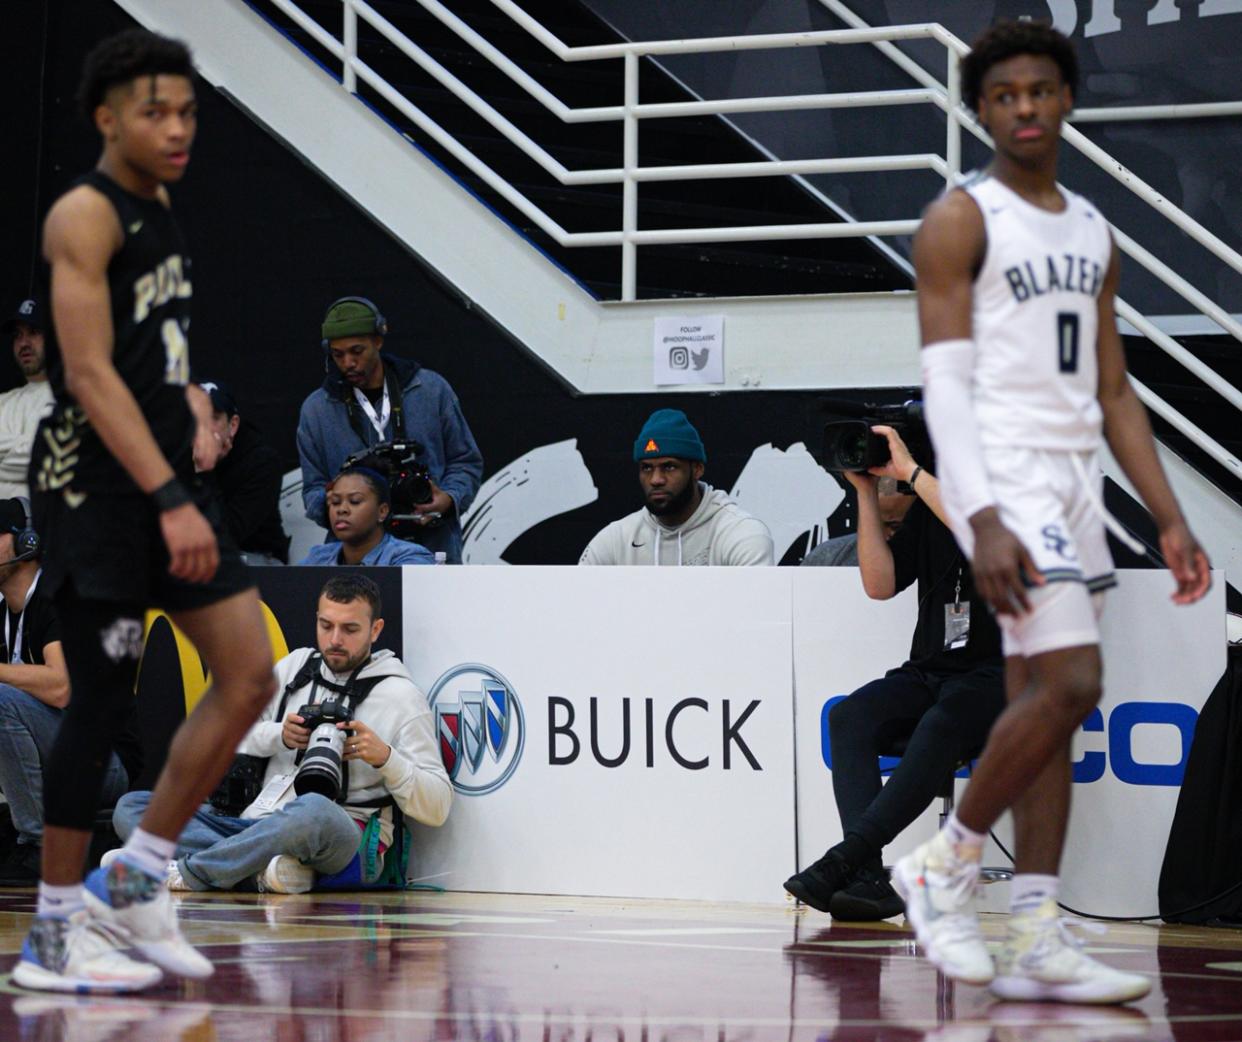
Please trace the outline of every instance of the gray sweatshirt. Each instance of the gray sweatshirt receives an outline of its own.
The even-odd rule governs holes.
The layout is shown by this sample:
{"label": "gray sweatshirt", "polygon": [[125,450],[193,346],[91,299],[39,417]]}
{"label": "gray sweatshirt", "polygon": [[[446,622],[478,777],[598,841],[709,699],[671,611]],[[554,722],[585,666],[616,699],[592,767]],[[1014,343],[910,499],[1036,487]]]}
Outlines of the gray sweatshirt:
{"label": "gray sweatshirt", "polygon": [[703,496],[699,506],[685,522],[677,526],[664,525],[645,507],[608,525],[590,541],[580,559],[580,565],[774,565],[774,552],[771,536],[762,521],[746,513],[723,492],[700,481]]}

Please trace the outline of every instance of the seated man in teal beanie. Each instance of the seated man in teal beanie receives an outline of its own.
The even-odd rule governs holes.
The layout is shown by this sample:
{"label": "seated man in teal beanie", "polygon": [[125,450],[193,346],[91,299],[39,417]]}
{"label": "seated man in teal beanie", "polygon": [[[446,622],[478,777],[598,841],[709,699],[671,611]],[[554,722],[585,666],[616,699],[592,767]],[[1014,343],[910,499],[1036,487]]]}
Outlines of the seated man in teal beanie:
{"label": "seated man in teal beanie", "polygon": [[774,565],[773,541],[764,523],[743,510],[724,493],[701,481],[707,459],[701,437],[681,410],[661,409],[651,415],[635,440],[633,453],[646,506],[608,525],[588,543],[579,564],[594,565]]}

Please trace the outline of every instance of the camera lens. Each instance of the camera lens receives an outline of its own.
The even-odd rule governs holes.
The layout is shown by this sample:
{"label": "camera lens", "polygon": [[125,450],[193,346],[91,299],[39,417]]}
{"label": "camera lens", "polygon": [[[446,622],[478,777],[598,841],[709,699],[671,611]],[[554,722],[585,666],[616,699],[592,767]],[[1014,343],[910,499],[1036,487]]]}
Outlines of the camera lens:
{"label": "camera lens", "polygon": [[306,753],[294,781],[294,788],[297,795],[316,793],[334,801],[340,790],[342,778],[341,762],[346,733],[330,721],[321,724],[312,732]]}

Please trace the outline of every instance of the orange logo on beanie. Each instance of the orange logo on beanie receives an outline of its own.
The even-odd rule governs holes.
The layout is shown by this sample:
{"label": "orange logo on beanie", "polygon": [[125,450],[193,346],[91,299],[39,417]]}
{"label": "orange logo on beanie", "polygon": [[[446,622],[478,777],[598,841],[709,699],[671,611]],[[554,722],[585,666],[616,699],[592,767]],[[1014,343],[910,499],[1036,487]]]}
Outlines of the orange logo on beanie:
{"label": "orange logo on beanie", "polygon": [[644,453],[659,452],[659,447],[654,439],[649,439],[644,449]]}

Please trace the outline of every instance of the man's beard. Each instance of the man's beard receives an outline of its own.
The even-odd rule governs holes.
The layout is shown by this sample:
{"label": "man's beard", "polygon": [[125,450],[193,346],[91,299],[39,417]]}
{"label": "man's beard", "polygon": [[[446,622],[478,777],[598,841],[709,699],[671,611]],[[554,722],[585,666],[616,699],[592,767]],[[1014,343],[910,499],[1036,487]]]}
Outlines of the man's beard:
{"label": "man's beard", "polygon": [[647,497],[647,508],[651,514],[660,518],[671,514],[676,515],[685,509],[692,501],[697,482],[691,480],[681,492],[674,496],[670,496],[663,504],[655,504]]}
{"label": "man's beard", "polygon": [[370,658],[372,653],[372,648],[369,646],[357,655],[351,658],[347,658],[344,662],[338,664],[333,660],[328,660],[327,663],[332,671],[339,675],[343,675],[351,673]]}

